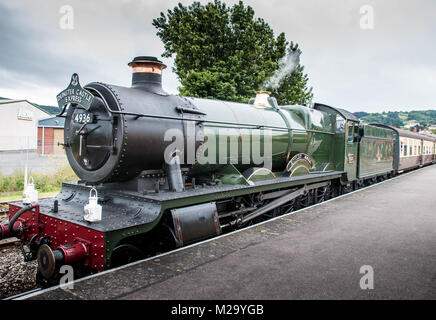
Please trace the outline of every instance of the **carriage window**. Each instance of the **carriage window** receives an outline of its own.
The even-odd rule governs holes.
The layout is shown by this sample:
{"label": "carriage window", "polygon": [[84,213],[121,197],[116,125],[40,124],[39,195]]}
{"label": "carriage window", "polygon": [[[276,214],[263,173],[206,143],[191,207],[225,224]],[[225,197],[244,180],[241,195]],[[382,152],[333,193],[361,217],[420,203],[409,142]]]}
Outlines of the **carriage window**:
{"label": "carriage window", "polygon": [[418,155],[421,155],[421,146],[418,146]]}

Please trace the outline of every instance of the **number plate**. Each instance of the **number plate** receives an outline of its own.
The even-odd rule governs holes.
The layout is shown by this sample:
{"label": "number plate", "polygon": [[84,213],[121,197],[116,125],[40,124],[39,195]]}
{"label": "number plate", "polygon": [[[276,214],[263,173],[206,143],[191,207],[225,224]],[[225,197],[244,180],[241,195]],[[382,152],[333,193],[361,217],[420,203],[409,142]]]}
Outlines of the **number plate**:
{"label": "number plate", "polygon": [[74,116],[73,120],[75,123],[79,123],[83,124],[84,123],[88,123],[92,122],[92,115],[88,113],[76,113]]}

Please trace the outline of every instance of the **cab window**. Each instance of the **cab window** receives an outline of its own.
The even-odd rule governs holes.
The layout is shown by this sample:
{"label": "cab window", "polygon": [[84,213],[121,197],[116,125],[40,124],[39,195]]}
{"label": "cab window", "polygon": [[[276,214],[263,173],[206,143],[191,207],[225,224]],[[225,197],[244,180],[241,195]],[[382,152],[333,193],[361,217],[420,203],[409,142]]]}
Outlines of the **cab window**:
{"label": "cab window", "polygon": [[359,141],[360,143],[360,138],[359,134],[362,134],[359,131],[359,124],[357,123],[355,123],[354,128],[354,142],[358,143]]}
{"label": "cab window", "polygon": [[337,115],[336,120],[336,132],[339,133],[345,132],[345,122],[344,118],[340,117],[342,116]]}
{"label": "cab window", "polygon": [[348,143],[353,143],[354,131],[354,126],[352,122],[348,122],[348,126],[347,130],[348,128],[347,139]]}

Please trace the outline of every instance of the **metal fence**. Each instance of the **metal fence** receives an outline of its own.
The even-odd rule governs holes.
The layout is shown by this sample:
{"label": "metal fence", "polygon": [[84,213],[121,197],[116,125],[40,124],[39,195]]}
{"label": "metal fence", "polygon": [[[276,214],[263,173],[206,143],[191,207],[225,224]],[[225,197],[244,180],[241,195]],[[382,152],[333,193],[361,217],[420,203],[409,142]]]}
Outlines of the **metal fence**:
{"label": "metal fence", "polygon": [[[24,168],[27,163],[29,173],[51,174],[69,165],[65,154],[47,155],[42,155],[37,153],[37,146],[35,141],[34,148],[29,148],[26,146],[33,146],[30,144],[26,144],[28,139],[24,138],[15,144],[15,149],[7,151],[0,151],[0,174],[7,175],[17,172],[24,172]],[[6,137],[0,137],[3,139]],[[2,142],[0,138],[0,144]],[[20,139],[16,139],[15,142]]]}
{"label": "metal fence", "polygon": [[0,151],[15,151],[32,150],[36,150],[37,148],[37,140],[36,136],[20,136],[18,131],[15,135],[8,136],[0,135]]}

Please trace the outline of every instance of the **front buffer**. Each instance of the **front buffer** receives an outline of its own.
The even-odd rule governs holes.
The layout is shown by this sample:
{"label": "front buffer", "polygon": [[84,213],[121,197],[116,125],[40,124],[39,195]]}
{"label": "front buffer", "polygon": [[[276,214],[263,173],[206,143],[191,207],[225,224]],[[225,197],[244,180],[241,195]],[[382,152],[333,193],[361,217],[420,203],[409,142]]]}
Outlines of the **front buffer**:
{"label": "front buffer", "polygon": [[[104,211],[104,220],[97,222],[88,222],[84,220],[83,209],[87,202],[90,188],[84,185],[64,183],[61,192],[54,198],[40,200],[39,204],[27,205],[20,202],[14,202],[9,205],[9,224],[0,225],[0,238],[17,237],[22,241],[22,250],[25,261],[38,260],[38,271],[37,278],[40,282],[52,284],[60,277],[59,273],[61,266],[66,265],[72,266],[77,277],[107,269],[120,263],[113,260],[113,253],[117,252],[118,258],[122,258],[126,248],[121,244],[123,239],[149,231],[157,224],[160,211],[160,204],[148,202],[131,195],[111,192],[106,192],[101,188],[99,197]],[[122,250],[116,250],[121,245]]]}

